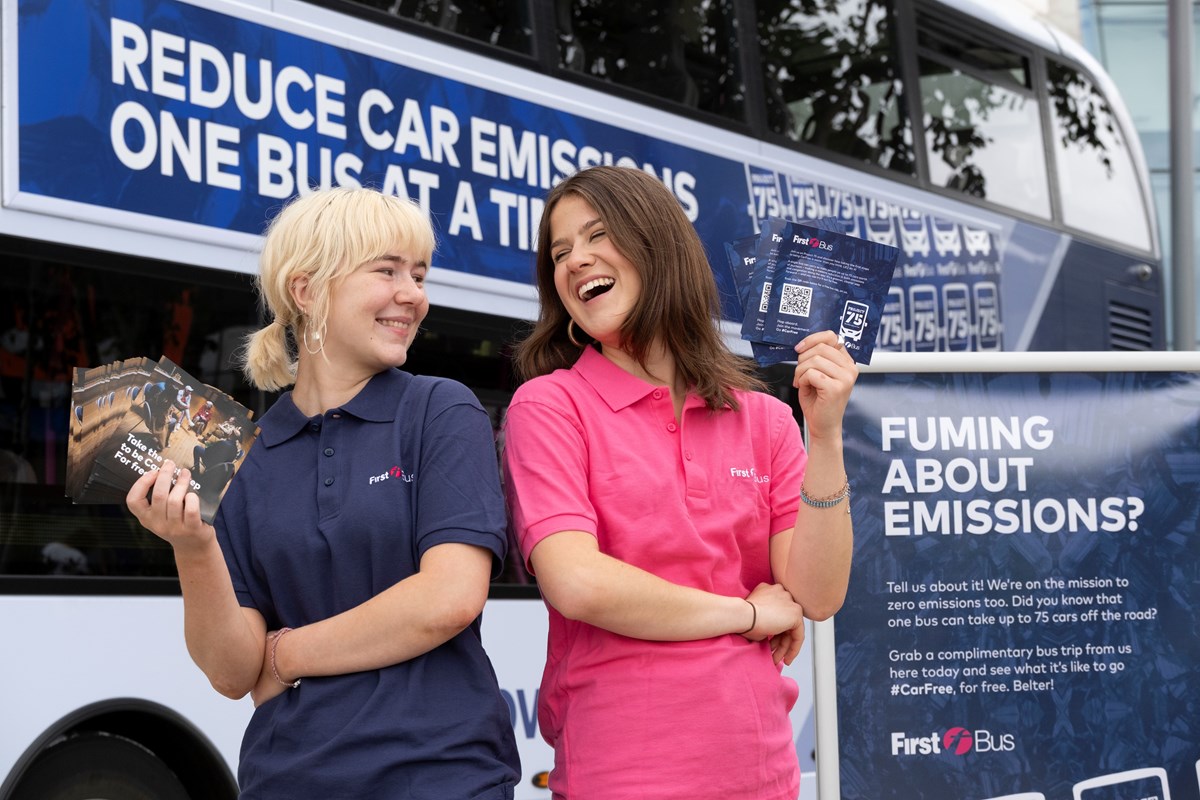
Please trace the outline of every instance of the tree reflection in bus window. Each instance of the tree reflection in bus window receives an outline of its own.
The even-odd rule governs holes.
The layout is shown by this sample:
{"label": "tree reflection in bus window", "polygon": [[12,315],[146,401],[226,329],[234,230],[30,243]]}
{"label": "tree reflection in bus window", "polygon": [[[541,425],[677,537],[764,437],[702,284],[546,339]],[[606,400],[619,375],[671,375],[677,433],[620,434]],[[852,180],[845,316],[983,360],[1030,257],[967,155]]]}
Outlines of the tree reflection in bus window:
{"label": "tree reflection in bus window", "polygon": [[477,0],[467,5],[458,0],[348,0],[359,5],[377,9],[401,18],[447,31],[508,50],[528,55],[532,50],[532,31],[528,0]]}
{"label": "tree reflection in bus window", "polygon": [[744,85],[739,67],[734,10],[731,0],[560,0],[556,2],[559,67],[643,92],[670,102],[737,120],[744,120]]}
{"label": "tree reflection in bus window", "polygon": [[885,0],[759,0],[757,24],[762,63],[768,128],[795,141],[805,142],[905,174],[914,172],[912,128],[903,107],[902,90],[889,7]]}
{"label": "tree reflection in bus window", "polygon": [[1035,96],[982,80],[965,72],[929,59],[920,59],[920,86],[926,146],[929,154],[930,179],[933,184],[956,190],[1009,208],[1021,210],[1043,218],[1050,218],[1050,201],[1039,108]]}
{"label": "tree reflection in bus window", "polygon": [[1047,88],[1051,103],[1057,172],[1062,200],[1063,220],[1067,225],[1109,238],[1118,237],[1127,244],[1145,250],[1150,250],[1151,238],[1147,218],[1143,211],[1142,192],[1125,139],[1106,99],[1089,78],[1073,68],[1051,61],[1048,65]]}
{"label": "tree reflection in bus window", "polygon": [[918,16],[920,95],[929,173],[931,183],[1047,219],[1052,215],[1040,109],[1030,76],[1029,56],[994,41],[976,31],[959,29],[950,21],[927,15]]}

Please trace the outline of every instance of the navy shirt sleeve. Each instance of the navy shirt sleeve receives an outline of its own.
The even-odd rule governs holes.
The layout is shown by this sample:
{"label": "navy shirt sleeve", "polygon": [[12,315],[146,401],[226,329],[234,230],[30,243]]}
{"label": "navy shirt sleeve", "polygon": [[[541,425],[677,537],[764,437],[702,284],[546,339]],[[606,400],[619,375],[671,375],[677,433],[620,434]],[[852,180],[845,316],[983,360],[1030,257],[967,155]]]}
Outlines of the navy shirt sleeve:
{"label": "navy shirt sleeve", "polygon": [[433,389],[421,439],[420,472],[416,477],[417,495],[415,506],[415,542],[417,561],[430,548],[442,543],[464,543],[482,547],[493,553],[495,569],[502,566],[507,552],[506,519],[492,428],[487,414],[466,387],[450,381],[440,381]]}
{"label": "navy shirt sleeve", "polygon": [[235,474],[230,486],[217,510],[213,524],[216,530],[218,542],[227,565],[237,600],[241,606],[263,610],[253,596],[247,579],[253,575],[245,568],[250,555],[250,542],[241,523],[245,520],[244,505],[245,501],[244,484],[248,478],[249,470],[244,469]]}

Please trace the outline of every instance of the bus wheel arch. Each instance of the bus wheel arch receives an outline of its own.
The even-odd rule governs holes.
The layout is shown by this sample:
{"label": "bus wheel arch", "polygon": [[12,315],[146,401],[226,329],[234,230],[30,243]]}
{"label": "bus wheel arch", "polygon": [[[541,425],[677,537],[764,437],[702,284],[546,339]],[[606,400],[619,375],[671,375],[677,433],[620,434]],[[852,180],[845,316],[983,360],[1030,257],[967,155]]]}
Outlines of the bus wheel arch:
{"label": "bus wheel arch", "polygon": [[83,780],[89,772],[96,781],[108,780],[107,775],[129,775],[128,787],[137,798],[137,791],[149,792],[148,797],[185,800],[236,800],[237,784],[221,754],[195,726],[167,707],[139,699],[110,700],[83,707],[55,723],[27,749],[0,790],[0,800],[24,800],[48,797],[44,790],[52,784],[69,787],[72,775]]}

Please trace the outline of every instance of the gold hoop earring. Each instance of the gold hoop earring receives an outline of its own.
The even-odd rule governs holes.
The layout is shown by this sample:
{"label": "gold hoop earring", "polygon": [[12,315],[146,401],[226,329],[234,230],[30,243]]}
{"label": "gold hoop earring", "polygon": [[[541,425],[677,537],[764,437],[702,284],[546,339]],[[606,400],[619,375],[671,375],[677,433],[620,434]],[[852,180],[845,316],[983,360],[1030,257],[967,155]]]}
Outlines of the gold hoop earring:
{"label": "gold hoop earring", "polygon": [[305,323],[302,333],[302,340],[306,351],[311,355],[316,355],[322,352],[323,346],[321,342],[325,329],[325,325],[323,324],[320,331],[313,332],[312,337],[317,343],[315,350],[309,343],[309,327]]}
{"label": "gold hoop earring", "polygon": [[575,322],[573,318],[569,318],[567,329],[567,335],[569,340],[579,349],[583,349],[585,345],[579,342],[574,335],[574,330]]}

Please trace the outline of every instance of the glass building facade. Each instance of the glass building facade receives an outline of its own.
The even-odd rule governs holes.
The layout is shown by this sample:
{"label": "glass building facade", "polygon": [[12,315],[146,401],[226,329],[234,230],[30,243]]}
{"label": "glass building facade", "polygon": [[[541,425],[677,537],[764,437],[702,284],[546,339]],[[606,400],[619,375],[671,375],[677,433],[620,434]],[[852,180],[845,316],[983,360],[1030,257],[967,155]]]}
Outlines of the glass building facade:
{"label": "glass building facade", "polygon": [[[1164,262],[1168,270],[1173,269],[1171,224],[1170,97],[1168,54],[1168,3],[1164,0],[1079,0],[1081,38],[1085,47],[1102,62],[1121,92],[1141,140],[1151,173],[1152,186],[1158,211]],[[1196,146],[1197,122],[1200,118],[1200,106],[1195,98],[1200,90],[1200,60],[1193,45],[1192,91],[1193,95],[1193,164],[1200,172],[1200,147]],[[1192,5],[1193,43],[1200,20],[1195,0]],[[1200,190],[1200,175],[1194,175],[1193,192]],[[1200,257],[1200,236],[1196,236],[1195,253]],[[1196,197],[1194,208],[1200,211],[1200,197]],[[1194,235],[1200,232],[1200,226],[1193,223]],[[1188,349],[1175,342],[1175,349]],[[1196,307],[1200,308],[1199,290]]]}

